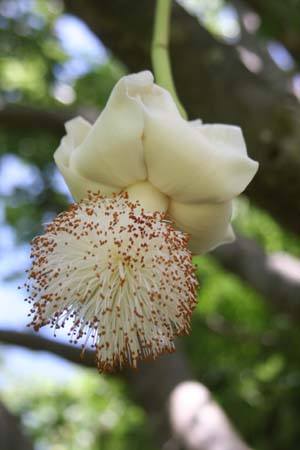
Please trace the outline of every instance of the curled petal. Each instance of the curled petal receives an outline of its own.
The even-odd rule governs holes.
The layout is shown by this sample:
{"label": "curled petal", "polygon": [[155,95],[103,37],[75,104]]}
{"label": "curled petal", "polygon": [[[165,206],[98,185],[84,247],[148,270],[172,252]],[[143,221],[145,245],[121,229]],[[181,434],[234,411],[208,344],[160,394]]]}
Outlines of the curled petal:
{"label": "curled petal", "polygon": [[234,241],[234,234],[230,222],[232,211],[232,202],[203,204],[197,205],[180,203],[173,200],[170,204],[168,212],[179,229],[190,234],[191,237],[189,246],[194,254],[199,254],[204,253],[212,249],[221,244]]}
{"label": "curled petal", "polygon": [[[217,126],[213,129],[206,126],[195,125],[180,118],[171,118],[167,115],[158,117],[148,112],[145,119],[145,157],[147,165],[149,179],[152,184],[164,193],[177,201],[190,203],[205,202],[220,202],[229,200],[238,195],[243,191],[253,177],[259,166],[256,162],[247,157],[245,150],[245,145],[241,134],[235,127]],[[222,140],[226,135],[226,143]]]}
{"label": "curled petal", "polygon": [[227,153],[234,152],[247,157],[247,150],[244,138],[240,127],[236,126],[220,124],[204,124],[200,127],[196,125],[196,129],[200,132],[210,141],[211,145],[219,146],[220,151]]}
{"label": "curled petal", "polygon": [[124,77],[116,85],[105,108],[93,126],[91,131],[79,147],[75,149],[71,156],[70,166],[83,176],[94,181],[116,186],[123,188],[136,182],[145,180],[147,175],[143,153],[143,144],[144,120],[141,96],[151,91],[153,84],[153,75],[149,72],[141,72],[141,73]]}
{"label": "curled petal", "polygon": [[88,191],[96,192],[99,191],[106,195],[110,195],[114,192],[116,192],[120,189],[114,187],[95,182],[82,176],[74,169],[70,169],[69,164],[70,156],[74,149],[74,147],[79,145],[87,135],[91,127],[91,125],[81,117],[78,117],[66,123],[65,128],[66,126],[67,135],[62,140],[60,145],[54,154],[54,158],[58,168],[67,184],[75,200],[79,201],[87,197]]}
{"label": "curled petal", "polygon": [[119,191],[119,188],[114,187],[102,184],[103,183],[94,182],[88,179],[83,177],[79,174],[72,170],[71,170],[61,162],[58,154],[55,158],[55,160],[60,172],[68,186],[74,199],[78,201],[85,199],[87,196],[89,191],[92,192],[100,192],[104,195],[111,196],[111,194]]}
{"label": "curled petal", "polygon": [[65,128],[67,132],[67,135],[70,136],[74,148],[78,146],[82,143],[84,139],[87,135],[90,130],[91,130],[92,126],[89,122],[80,116],[78,116],[73,119],[66,122],[65,124]]}
{"label": "curled petal", "polygon": [[69,166],[69,162],[70,156],[72,152],[76,146],[80,145],[83,140],[87,135],[91,128],[91,126],[86,120],[79,116],[65,123],[65,127],[67,134],[62,138],[61,143],[57,150],[55,151],[54,156],[55,162],[57,158],[64,166]]}
{"label": "curled petal", "polygon": [[171,118],[177,119],[181,117],[173,98],[169,92],[163,88],[155,84],[153,84],[151,91],[145,92],[141,94],[142,105],[146,116],[150,114],[151,116],[162,117],[166,115]]}

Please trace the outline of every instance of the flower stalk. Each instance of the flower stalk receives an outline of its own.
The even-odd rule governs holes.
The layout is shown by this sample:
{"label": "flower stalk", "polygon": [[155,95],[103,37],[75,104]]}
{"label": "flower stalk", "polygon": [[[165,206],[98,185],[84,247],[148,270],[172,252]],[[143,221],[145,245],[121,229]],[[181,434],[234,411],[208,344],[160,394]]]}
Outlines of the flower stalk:
{"label": "flower stalk", "polygon": [[156,81],[156,83],[170,92],[180,112],[181,116],[185,119],[187,119],[187,114],[178,97],[175,86],[172,74],[169,50],[170,21],[171,5],[171,0],[157,0],[155,13],[153,33],[151,52],[152,63]]}

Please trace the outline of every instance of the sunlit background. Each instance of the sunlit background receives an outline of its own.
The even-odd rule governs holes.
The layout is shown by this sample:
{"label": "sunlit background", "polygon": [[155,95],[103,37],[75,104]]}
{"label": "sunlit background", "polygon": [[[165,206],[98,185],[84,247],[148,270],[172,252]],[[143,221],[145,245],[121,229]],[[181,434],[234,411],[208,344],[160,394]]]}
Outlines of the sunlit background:
{"label": "sunlit background", "polygon": [[[209,386],[248,440],[255,436],[256,449],[271,449],[265,430],[281,421],[286,426],[278,438],[283,445],[277,449],[295,449],[297,433],[295,395],[296,390],[299,404],[300,370],[296,353],[286,349],[286,342],[298,343],[299,333],[286,315],[272,312],[260,296],[234,276],[223,271],[210,256],[197,258],[201,290],[191,336],[182,340],[196,376]],[[1,398],[13,412],[21,415],[23,423],[38,450],[89,449],[116,449],[153,448],[144,413],[132,400],[125,384],[119,380],[104,377],[45,352],[35,352],[2,344],[0,348],[0,378]],[[127,69],[110,53],[81,20],[64,13],[62,3],[57,0],[0,0],[0,89],[0,105],[28,105],[58,110],[82,108],[94,112],[102,108],[115,82]],[[29,306],[24,302],[24,291],[17,289],[25,282],[25,270],[29,267],[30,239],[41,231],[41,225],[52,219],[71,200],[64,182],[54,166],[51,156],[58,143],[57,137],[39,128],[38,121],[27,133],[17,130],[1,131],[0,199],[0,329],[24,330],[28,321]],[[239,42],[244,29],[251,34],[259,33],[262,21],[255,12],[246,12],[242,17],[234,5],[220,0],[180,0],[181,4],[198,19],[216,38],[236,47],[242,62],[250,72],[260,73],[264,61],[250,48],[244,48]],[[284,252],[300,257],[300,239],[288,234],[266,213],[255,208],[246,197],[237,201],[234,221],[236,229],[260,243],[268,253]],[[275,39],[265,38],[267,51],[274,62],[281,70],[290,73],[290,93],[300,99],[300,76],[294,59],[283,45]],[[52,337],[52,331],[46,328],[41,331],[44,336]],[[66,335],[59,333],[58,339],[66,342]]]}

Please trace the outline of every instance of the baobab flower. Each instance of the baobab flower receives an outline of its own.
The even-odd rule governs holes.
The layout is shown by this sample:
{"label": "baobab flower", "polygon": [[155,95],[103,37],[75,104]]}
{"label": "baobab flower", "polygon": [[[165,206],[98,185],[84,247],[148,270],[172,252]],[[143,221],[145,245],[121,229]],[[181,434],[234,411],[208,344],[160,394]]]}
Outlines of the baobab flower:
{"label": "baobab flower", "polygon": [[56,163],[66,182],[74,198],[78,201],[85,198],[88,191],[95,192],[99,191],[106,196],[126,190],[132,200],[138,199],[144,208],[153,211],[166,212],[181,230],[190,234],[190,249],[196,254],[204,253],[223,243],[233,241],[234,235],[230,223],[232,208],[232,199],[239,195],[247,186],[257,171],[258,163],[248,157],[242,133],[240,127],[217,124],[202,124],[200,120],[189,122],[182,118],[169,92],[154,83],[151,72],[146,71],[124,77],[116,84],[106,105],[96,122],[92,125],[82,118],[78,117],[66,123],[66,134],[54,156]]}
{"label": "baobab flower", "polygon": [[31,324],[36,330],[48,323],[56,329],[63,327],[68,319],[72,319],[71,340],[85,338],[83,349],[89,341],[96,349],[96,359],[99,370],[111,371],[128,363],[135,368],[138,360],[149,357],[156,358],[161,352],[174,350],[174,335],[189,332],[191,314],[196,304],[198,284],[191,258],[191,252],[202,253],[234,238],[230,223],[232,199],[243,191],[257,170],[257,163],[248,158],[240,128],[222,125],[202,125],[200,121],[188,122],[181,117],[169,93],[153,83],[151,72],[142,72],[121,79],[116,85],[104,110],[93,126],[80,117],[66,123],[67,133],[55,154],[55,160],[77,203],[47,226],[45,234],[33,240],[32,256],[33,261],[27,285],[33,318]]}

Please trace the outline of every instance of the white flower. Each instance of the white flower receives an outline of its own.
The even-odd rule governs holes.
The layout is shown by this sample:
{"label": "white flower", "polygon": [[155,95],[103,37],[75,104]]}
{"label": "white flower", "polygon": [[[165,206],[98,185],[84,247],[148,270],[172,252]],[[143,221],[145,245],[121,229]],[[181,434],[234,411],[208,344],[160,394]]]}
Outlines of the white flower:
{"label": "white flower", "polygon": [[45,234],[33,240],[32,255],[33,262],[26,285],[32,305],[32,325],[36,330],[48,323],[55,329],[63,327],[68,319],[72,319],[71,340],[76,341],[85,336],[84,349],[89,340],[96,349],[96,361],[100,371],[111,371],[128,363],[135,368],[139,359],[150,357],[155,358],[163,351],[174,351],[174,335],[189,331],[191,314],[196,304],[198,283],[188,247],[196,253],[205,252],[222,243],[234,239],[230,223],[232,199],[243,191],[257,170],[257,163],[248,158],[240,128],[222,125],[202,125],[200,121],[188,122],[182,119],[169,93],[155,85],[150,71],[122,78],[114,89],[104,110],[93,126],[79,116],[66,124],[67,132],[55,154],[55,160],[77,203],[47,226]]}
{"label": "white flower", "polygon": [[31,324],[36,330],[49,323],[56,329],[63,327],[68,319],[72,318],[71,341],[76,341],[85,336],[84,349],[89,338],[96,350],[96,362],[99,370],[109,372],[128,363],[135,369],[138,360],[150,357],[155,358],[164,351],[174,351],[174,336],[189,331],[190,317],[196,303],[198,285],[191,259],[191,252],[187,250],[187,236],[164,221],[162,213],[144,213],[138,202],[134,204],[128,200],[128,195],[124,193],[107,200],[99,194],[90,194],[87,200],[71,207],[70,211],[63,213],[47,226],[45,234],[35,239],[32,246],[33,263],[26,286],[29,293],[28,301],[33,304],[31,311],[33,318]]}
{"label": "white flower", "polygon": [[242,133],[239,127],[224,125],[202,125],[200,121],[188,122],[181,117],[169,93],[153,83],[153,76],[149,71],[123,77],[116,85],[105,108],[93,126],[79,116],[66,123],[67,132],[55,154],[55,160],[75,199],[80,200],[86,197],[88,190],[109,196],[114,192],[127,191],[131,200],[139,199],[145,210],[166,212],[175,223],[179,229],[190,234],[190,249],[197,254],[208,251],[222,243],[231,241],[234,237],[230,223],[232,207],[232,199],[241,193],[252,179],[258,167],[258,163],[248,158]]}

